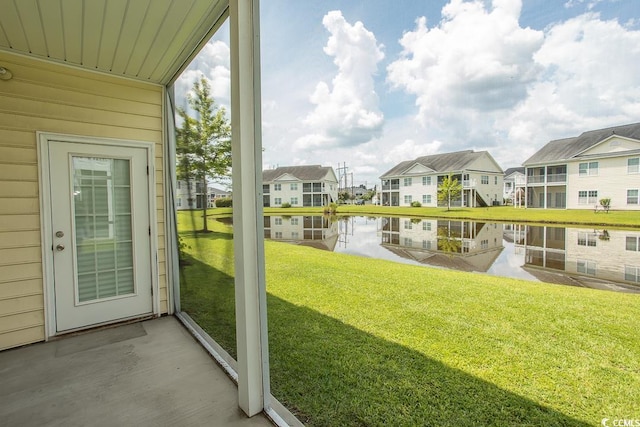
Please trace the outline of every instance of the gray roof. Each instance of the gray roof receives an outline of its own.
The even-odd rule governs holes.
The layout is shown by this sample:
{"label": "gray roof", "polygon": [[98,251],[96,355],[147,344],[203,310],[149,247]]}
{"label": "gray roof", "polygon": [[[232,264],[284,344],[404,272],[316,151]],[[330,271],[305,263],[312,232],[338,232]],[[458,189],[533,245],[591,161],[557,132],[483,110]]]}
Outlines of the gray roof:
{"label": "gray roof", "polygon": [[505,177],[506,177],[516,172],[519,172],[523,174],[525,173],[525,168],[523,167],[513,167],[506,169],[504,172]]}
{"label": "gray roof", "polygon": [[590,131],[585,132],[577,137],[554,140],[548,143],[523,163],[523,165],[553,162],[567,160],[574,158],[584,151],[594,146],[613,135],[621,136],[633,139],[640,140],[640,123],[631,124]]}
{"label": "gray roof", "polygon": [[279,167],[275,169],[263,170],[263,182],[271,182],[283,175],[288,174],[293,176],[302,181],[320,181],[324,179],[330,171],[333,172],[332,168],[319,165],[305,165],[303,166],[293,166]]}
{"label": "gray roof", "polygon": [[380,178],[391,177],[400,175],[412,166],[417,163],[427,167],[437,172],[452,172],[464,170],[476,160],[484,155],[489,155],[487,151],[474,152],[472,149],[462,151],[440,154],[419,157],[413,160],[404,161],[398,164],[388,171],[383,174]]}

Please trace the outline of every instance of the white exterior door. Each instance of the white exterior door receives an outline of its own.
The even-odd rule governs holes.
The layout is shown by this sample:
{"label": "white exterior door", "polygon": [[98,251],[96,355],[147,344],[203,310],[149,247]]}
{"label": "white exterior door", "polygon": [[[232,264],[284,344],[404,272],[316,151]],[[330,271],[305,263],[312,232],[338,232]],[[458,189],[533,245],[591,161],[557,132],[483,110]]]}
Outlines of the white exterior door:
{"label": "white exterior door", "polygon": [[48,141],[48,160],[50,207],[51,229],[51,242],[52,270],[55,303],[50,305],[55,311],[55,332],[61,332],[153,313],[152,286],[152,264],[148,169],[148,150],[143,147],[115,146],[61,141]]}

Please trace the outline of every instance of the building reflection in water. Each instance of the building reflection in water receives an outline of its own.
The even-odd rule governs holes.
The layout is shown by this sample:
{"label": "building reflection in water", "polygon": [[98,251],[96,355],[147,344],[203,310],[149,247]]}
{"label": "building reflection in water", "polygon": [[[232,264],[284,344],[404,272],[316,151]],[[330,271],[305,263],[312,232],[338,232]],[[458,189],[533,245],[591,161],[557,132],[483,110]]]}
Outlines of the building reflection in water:
{"label": "building reflection in water", "polygon": [[381,245],[398,256],[416,261],[423,264],[471,272],[471,271],[486,272],[495,261],[504,248],[502,244],[502,227],[497,224],[489,224],[481,222],[389,217],[382,217],[380,221],[381,239]]}
{"label": "building reflection in water", "polygon": [[264,216],[264,237],[273,240],[280,240],[325,250],[333,251],[338,241],[339,235],[338,222],[329,216]]}
{"label": "building reflection in water", "polygon": [[490,274],[576,286],[640,293],[640,230],[611,230],[514,224],[504,224],[454,220],[393,217],[268,216],[264,220],[265,238],[314,247],[320,249],[414,264],[434,266],[469,272],[486,272]]}
{"label": "building reflection in water", "polygon": [[[525,263],[522,267],[542,281],[597,288],[612,289],[616,287],[615,283],[624,284],[640,284],[640,230],[614,230],[522,225],[512,227],[517,238],[514,242],[517,247],[525,250]],[[563,272],[562,276],[551,274],[555,272]]]}

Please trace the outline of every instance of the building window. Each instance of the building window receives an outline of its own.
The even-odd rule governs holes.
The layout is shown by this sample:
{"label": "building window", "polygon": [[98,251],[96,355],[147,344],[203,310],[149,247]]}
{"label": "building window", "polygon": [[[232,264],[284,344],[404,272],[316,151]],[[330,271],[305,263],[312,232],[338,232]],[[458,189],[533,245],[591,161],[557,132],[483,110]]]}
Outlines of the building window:
{"label": "building window", "polygon": [[481,178],[481,184],[483,184],[488,185],[489,183],[489,176],[485,175],[482,175]]}
{"label": "building window", "polygon": [[404,178],[403,183],[404,186],[411,186],[412,184],[412,178],[408,177],[410,178]]}
{"label": "building window", "polygon": [[597,203],[598,195],[598,191],[596,190],[582,190],[578,192],[578,204],[593,204]]}
{"label": "building window", "polygon": [[629,159],[628,160],[628,173],[631,174],[635,174],[640,173],[640,158],[631,158]]}
{"label": "building window", "polygon": [[411,220],[407,220],[409,219],[405,220],[404,221],[404,229],[409,230],[413,229],[412,228],[412,224]]}
{"label": "building window", "polygon": [[410,195],[405,195],[404,198],[404,203],[408,205],[410,205],[412,202],[412,196]]}
{"label": "building window", "polygon": [[634,282],[639,283],[640,283],[640,267],[630,266],[625,266],[625,280]]}
{"label": "building window", "polygon": [[282,225],[282,218],[276,217],[274,220],[275,225]]}
{"label": "building window", "polygon": [[298,203],[298,197],[291,197],[291,202],[290,200],[291,205],[297,205]]}
{"label": "building window", "polygon": [[426,186],[432,185],[432,177],[430,176],[424,176],[426,177],[422,177],[422,183],[425,187]]}
{"label": "building window", "polygon": [[275,198],[274,200],[274,204],[277,205],[281,205],[282,203],[282,199],[280,198]]}
{"label": "building window", "polygon": [[589,176],[598,175],[598,171],[599,165],[597,161],[595,162],[590,162],[580,163],[579,166],[579,175],[582,176]]}
{"label": "building window", "polygon": [[177,181],[177,189],[180,190],[181,188],[181,181]]}
{"label": "building window", "polygon": [[497,185],[498,183],[498,177],[496,176],[494,176],[494,185]]}
{"label": "building window", "polygon": [[640,237],[632,236],[627,236],[626,239],[626,250],[629,251],[640,251]]}
{"label": "building window", "polygon": [[423,221],[423,230],[427,231],[431,231],[431,222],[427,221]]}
{"label": "building window", "polygon": [[290,224],[293,225],[297,225],[295,226],[299,225],[299,218],[295,217],[293,217],[292,219],[291,217]]}
{"label": "building window", "polygon": [[281,191],[281,184],[274,184],[274,191]]}
{"label": "building window", "polygon": [[282,232],[278,231],[276,231],[275,234],[275,239],[282,239]]}
{"label": "building window", "polygon": [[597,244],[596,235],[592,233],[583,232],[579,232],[578,235],[577,245],[582,246],[596,247]]}
{"label": "building window", "polygon": [[431,195],[423,195],[422,198],[422,203],[425,204],[431,204]]}
{"label": "building window", "polygon": [[489,245],[489,243],[488,239],[483,239],[485,240],[481,240],[481,249],[488,249]]}
{"label": "building window", "polygon": [[429,240],[423,240],[422,243],[422,248],[425,249],[430,250],[431,248],[431,241]]}
{"label": "building window", "polygon": [[412,239],[410,238],[406,238],[405,236],[404,241],[404,246],[409,247],[413,246],[412,245]]}
{"label": "building window", "polygon": [[299,232],[295,231],[294,231],[292,232],[291,233],[291,238],[293,239],[297,239],[295,240],[299,239]]}
{"label": "building window", "polygon": [[581,260],[577,260],[577,272],[580,273],[584,274],[595,275],[596,273],[596,263],[592,261]]}
{"label": "building window", "polygon": [[181,207],[182,205],[182,200],[181,198],[177,198],[177,207]]}
{"label": "building window", "polygon": [[627,204],[632,204],[636,205],[640,203],[639,196],[639,190],[637,189],[630,189],[628,190],[627,191]]}
{"label": "building window", "polygon": [[290,190],[295,191],[299,190],[298,189],[298,184],[296,183],[291,183],[290,186]]}

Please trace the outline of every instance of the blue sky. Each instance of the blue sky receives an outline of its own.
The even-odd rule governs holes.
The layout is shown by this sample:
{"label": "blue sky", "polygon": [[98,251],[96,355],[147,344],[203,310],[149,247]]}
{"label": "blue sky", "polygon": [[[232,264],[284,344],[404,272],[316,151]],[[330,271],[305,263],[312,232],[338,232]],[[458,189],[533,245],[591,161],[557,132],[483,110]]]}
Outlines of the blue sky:
{"label": "blue sky", "polygon": [[[334,166],[345,162],[356,183],[375,184],[379,176],[398,162],[423,155],[469,149],[489,151],[503,168],[517,166],[548,141],[599,128],[640,121],[640,3],[636,0],[497,0],[474,1],[360,0],[328,1],[270,0],[261,2],[263,134],[263,163],[265,167],[307,164]],[[226,25],[209,43],[175,86],[178,95],[187,90],[201,72],[211,80],[216,101],[224,106],[229,104],[229,37]]]}

